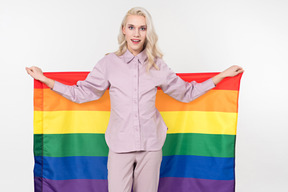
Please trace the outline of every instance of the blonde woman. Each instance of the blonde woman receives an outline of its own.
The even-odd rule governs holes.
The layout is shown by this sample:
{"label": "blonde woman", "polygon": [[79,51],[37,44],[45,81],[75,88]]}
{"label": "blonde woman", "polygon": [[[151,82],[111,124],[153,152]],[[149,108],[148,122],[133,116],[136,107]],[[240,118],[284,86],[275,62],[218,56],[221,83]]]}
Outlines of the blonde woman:
{"label": "blonde woman", "polygon": [[155,107],[155,98],[158,86],[163,90],[163,92],[180,101],[185,102],[189,102],[202,95],[214,87],[225,77],[231,77],[243,72],[242,68],[238,66],[233,66],[210,79],[202,83],[193,82],[189,83],[184,81],[175,74],[166,64],[162,59],[162,55],[157,46],[157,42],[158,38],[155,32],[150,14],[144,8],[136,7],[128,11],[123,20],[121,25],[118,39],[119,43],[119,50],[113,53],[107,55],[97,63],[84,81],[78,81],[77,85],[71,86],[65,85],[44,76],[40,68],[34,66],[26,69],[29,75],[38,80],[44,83],[56,92],[70,100],[77,103],[81,103],[99,99],[108,87],[111,103],[111,111],[109,123],[105,135],[106,142],[109,148],[108,161],[107,165],[108,169],[108,186],[109,192],[130,192],[132,187],[134,192],[156,192],[158,189],[160,166],[162,159],[162,147],[165,141],[167,128],[159,112]]}

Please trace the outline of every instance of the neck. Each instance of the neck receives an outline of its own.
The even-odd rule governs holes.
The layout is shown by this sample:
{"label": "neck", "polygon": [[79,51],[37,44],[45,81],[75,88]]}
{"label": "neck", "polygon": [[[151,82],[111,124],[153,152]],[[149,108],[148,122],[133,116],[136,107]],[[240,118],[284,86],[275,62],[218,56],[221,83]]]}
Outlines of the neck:
{"label": "neck", "polygon": [[143,49],[140,51],[136,51],[130,49],[130,48],[126,48],[135,56],[137,55],[143,51]]}

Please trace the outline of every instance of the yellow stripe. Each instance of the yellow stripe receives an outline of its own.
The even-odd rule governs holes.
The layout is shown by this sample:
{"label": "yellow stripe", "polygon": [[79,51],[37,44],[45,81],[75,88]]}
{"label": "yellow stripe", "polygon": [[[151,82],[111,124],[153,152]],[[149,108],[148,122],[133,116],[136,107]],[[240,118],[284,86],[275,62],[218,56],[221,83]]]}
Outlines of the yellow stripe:
{"label": "yellow stripe", "polygon": [[194,111],[184,112],[160,112],[168,128],[168,133],[192,133],[215,134],[223,134],[236,135],[237,121],[238,113],[214,112],[210,112]]}
{"label": "yellow stripe", "polygon": [[[46,111],[42,112],[38,111],[35,111],[34,124],[34,134],[54,134],[77,133],[105,133],[108,123],[111,112],[103,111]],[[217,134],[225,134],[236,135],[237,113],[216,112],[184,111],[160,112],[168,128],[168,133],[194,133]],[[44,126],[42,130],[43,122],[44,120]],[[43,121],[41,121],[42,115],[43,117]]]}
{"label": "yellow stripe", "polygon": [[43,133],[43,111],[34,111],[34,122],[33,120],[34,134],[40,133],[39,134]]}
{"label": "yellow stripe", "polygon": [[35,115],[35,119],[39,119],[38,115],[39,116],[43,115],[44,123],[43,132],[40,128],[43,124],[43,123],[39,121],[35,121],[34,128],[34,134],[52,134],[75,133],[105,133],[108,123],[110,115],[110,112],[102,111],[69,111],[41,112],[37,111],[33,114]]}

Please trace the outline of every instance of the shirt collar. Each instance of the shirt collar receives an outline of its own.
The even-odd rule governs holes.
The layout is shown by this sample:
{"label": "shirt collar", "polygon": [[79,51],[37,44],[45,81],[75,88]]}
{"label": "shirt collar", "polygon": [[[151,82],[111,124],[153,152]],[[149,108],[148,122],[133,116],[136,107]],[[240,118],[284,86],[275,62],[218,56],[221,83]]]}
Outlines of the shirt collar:
{"label": "shirt collar", "polygon": [[140,64],[144,64],[147,59],[146,51],[145,49],[137,55],[135,56],[127,49],[125,53],[123,55],[124,60],[128,65],[134,58],[139,60]]}

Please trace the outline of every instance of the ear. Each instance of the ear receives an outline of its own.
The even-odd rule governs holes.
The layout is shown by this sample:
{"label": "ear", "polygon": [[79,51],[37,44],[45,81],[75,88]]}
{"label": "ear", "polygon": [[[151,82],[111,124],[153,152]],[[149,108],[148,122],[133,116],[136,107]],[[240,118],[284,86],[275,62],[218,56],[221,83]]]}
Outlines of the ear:
{"label": "ear", "polygon": [[122,32],[125,36],[126,33],[125,28],[125,26],[122,26]]}

